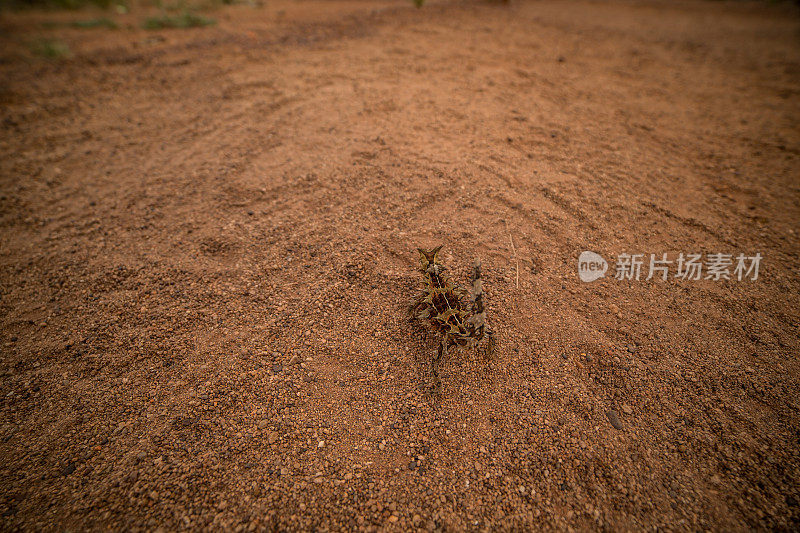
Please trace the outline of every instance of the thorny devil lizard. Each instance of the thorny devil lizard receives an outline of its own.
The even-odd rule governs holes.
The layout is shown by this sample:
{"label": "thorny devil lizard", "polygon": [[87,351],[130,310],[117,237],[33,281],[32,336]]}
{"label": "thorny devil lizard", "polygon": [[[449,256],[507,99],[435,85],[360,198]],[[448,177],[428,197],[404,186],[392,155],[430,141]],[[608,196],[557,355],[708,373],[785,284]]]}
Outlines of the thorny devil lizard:
{"label": "thorny devil lizard", "polygon": [[484,308],[480,261],[476,259],[473,266],[471,290],[469,292],[454,284],[445,273],[446,269],[439,260],[441,245],[429,251],[418,248],[420,257],[419,270],[424,276],[424,284],[421,292],[411,307],[411,313],[420,320],[427,320],[430,324],[441,336],[439,347],[431,365],[435,382],[434,386],[437,391],[440,384],[438,372],[439,364],[451,346],[474,347],[486,336],[487,340],[486,354],[491,354],[495,345],[493,334],[485,322],[485,312]]}

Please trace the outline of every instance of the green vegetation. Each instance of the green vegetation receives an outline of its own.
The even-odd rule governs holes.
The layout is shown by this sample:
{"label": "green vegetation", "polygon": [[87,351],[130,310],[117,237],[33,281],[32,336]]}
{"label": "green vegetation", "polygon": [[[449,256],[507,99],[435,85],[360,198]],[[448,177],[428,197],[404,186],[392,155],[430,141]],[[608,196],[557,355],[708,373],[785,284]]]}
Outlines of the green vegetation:
{"label": "green vegetation", "polygon": [[46,39],[42,39],[31,43],[31,51],[35,54],[50,59],[63,59],[71,57],[72,53],[67,44],[58,40]]}
{"label": "green vegetation", "polygon": [[143,29],[152,30],[171,28],[186,28],[208,26],[217,23],[214,19],[207,18],[190,12],[184,12],[175,16],[164,15],[145,19],[142,25]]}
{"label": "green vegetation", "polygon": [[424,0],[413,0],[414,5],[418,8],[420,8],[423,6],[424,2]]}
{"label": "green vegetation", "polygon": [[232,5],[240,2],[242,0],[155,0],[151,3],[156,6],[163,12],[178,12],[201,11],[206,11],[215,10],[226,5]]}

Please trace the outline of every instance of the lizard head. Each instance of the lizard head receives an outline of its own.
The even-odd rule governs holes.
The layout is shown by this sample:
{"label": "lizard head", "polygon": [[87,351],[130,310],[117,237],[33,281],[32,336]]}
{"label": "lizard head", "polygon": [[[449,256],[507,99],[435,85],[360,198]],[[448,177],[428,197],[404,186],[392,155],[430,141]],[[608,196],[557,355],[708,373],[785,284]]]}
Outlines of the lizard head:
{"label": "lizard head", "polygon": [[441,245],[428,251],[421,248],[417,249],[420,255],[420,270],[424,273],[428,272],[429,268],[434,265],[440,267],[441,264],[438,257],[438,254],[443,245]]}

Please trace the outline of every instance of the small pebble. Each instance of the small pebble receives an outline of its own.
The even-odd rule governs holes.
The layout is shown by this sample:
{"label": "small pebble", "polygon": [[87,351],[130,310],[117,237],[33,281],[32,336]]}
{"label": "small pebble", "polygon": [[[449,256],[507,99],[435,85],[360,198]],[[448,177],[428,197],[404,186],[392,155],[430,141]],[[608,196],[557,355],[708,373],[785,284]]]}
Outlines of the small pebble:
{"label": "small pebble", "polygon": [[623,426],[619,418],[617,410],[609,410],[606,414],[610,422],[615,429],[622,430]]}
{"label": "small pebble", "polygon": [[67,476],[71,474],[75,471],[76,468],[74,463],[70,462],[63,468],[61,472],[63,476]]}

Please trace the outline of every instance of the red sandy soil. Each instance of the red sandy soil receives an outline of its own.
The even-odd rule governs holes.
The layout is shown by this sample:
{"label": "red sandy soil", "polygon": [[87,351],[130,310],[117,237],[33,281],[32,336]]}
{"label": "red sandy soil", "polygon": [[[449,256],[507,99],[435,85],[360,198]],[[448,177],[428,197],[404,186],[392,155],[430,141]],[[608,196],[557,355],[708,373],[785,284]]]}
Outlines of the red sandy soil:
{"label": "red sandy soil", "polygon": [[[800,17],[789,3],[622,1],[439,2],[415,10],[407,1],[273,1],[263,7],[229,6],[204,14],[218,19],[214,27],[149,32],[138,28],[144,11],[115,15],[119,30],[43,26],[44,21],[86,19],[98,12],[3,12],[0,16],[0,292],[0,518],[3,530],[476,530],[698,530],[795,529],[800,527],[799,251],[800,189]],[[429,365],[437,339],[407,317],[417,282],[415,247],[444,244],[444,261],[463,284],[473,257],[482,258],[489,317],[499,345],[489,360],[468,351],[451,353],[441,366],[442,392],[431,395]],[[620,253],[762,253],[757,281],[602,280],[586,285],[577,278],[577,256],[585,249],[613,258]],[[30,40],[57,37],[70,47],[71,57],[50,60],[30,54]]]}

